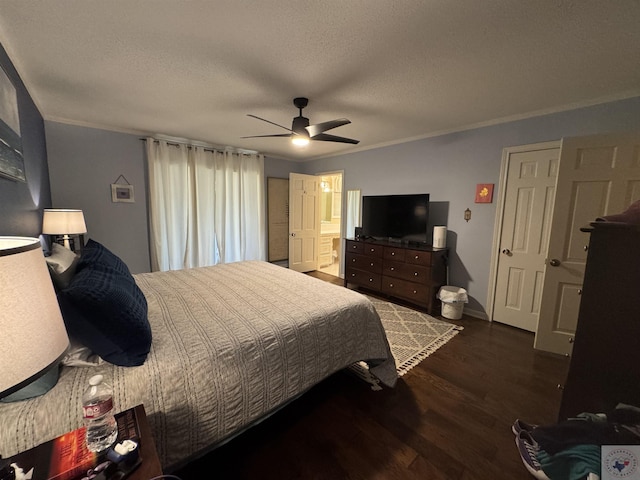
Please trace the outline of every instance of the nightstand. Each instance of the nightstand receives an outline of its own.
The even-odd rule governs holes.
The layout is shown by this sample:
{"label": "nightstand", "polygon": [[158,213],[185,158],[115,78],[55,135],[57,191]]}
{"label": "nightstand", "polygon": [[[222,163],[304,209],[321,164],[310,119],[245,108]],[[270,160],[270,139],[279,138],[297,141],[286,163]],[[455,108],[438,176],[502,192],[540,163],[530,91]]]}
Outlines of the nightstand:
{"label": "nightstand", "polygon": [[[105,460],[106,452],[97,455],[87,450],[85,440],[85,429],[81,427],[15,455],[4,461],[7,465],[15,463],[17,471],[26,473],[31,471],[32,478],[78,479],[86,476],[86,472]],[[135,480],[146,480],[163,475],[162,469],[144,407],[142,404],[115,414],[118,427],[118,441],[135,438],[139,440],[138,444],[139,454],[141,461],[126,479]]]}
{"label": "nightstand", "polygon": [[[140,455],[142,459],[141,465],[135,469],[127,478],[130,480],[148,480],[163,474],[160,461],[156,449],[154,439],[146,416],[145,407],[141,404],[131,409],[137,418],[138,425],[140,433]],[[129,414],[128,410],[123,412],[123,414]]]}

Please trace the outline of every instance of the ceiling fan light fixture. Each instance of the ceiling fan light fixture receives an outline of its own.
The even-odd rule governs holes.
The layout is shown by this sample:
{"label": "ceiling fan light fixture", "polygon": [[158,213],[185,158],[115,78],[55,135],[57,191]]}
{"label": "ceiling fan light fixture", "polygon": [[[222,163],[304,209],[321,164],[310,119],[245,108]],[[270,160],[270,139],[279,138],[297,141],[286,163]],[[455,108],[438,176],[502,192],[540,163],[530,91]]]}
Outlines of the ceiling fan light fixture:
{"label": "ceiling fan light fixture", "polygon": [[289,133],[249,136],[245,136],[240,138],[286,137],[289,137],[294,145],[301,147],[307,146],[311,140],[316,141],[335,142],[353,144],[359,144],[358,140],[348,138],[325,133],[327,131],[351,123],[351,121],[345,118],[337,119],[311,125],[309,119],[302,114],[302,109],[308,105],[308,99],[303,97],[298,97],[294,99],[294,106],[299,109],[299,115],[293,118],[292,127],[290,128],[252,114],[246,114],[251,117],[279,127],[291,133]]}
{"label": "ceiling fan light fixture", "polygon": [[293,144],[300,147],[308,145],[310,141],[309,138],[301,135],[293,135],[292,136],[291,140]]}

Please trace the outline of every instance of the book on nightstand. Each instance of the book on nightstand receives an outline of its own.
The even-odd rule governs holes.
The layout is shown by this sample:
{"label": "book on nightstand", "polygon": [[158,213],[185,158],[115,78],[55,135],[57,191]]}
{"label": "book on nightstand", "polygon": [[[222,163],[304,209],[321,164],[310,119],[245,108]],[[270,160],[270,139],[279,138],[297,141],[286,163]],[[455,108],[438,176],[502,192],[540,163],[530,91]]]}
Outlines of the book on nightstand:
{"label": "book on nightstand", "polygon": [[[107,466],[106,451],[97,454],[88,450],[86,446],[85,435],[85,427],[81,427],[30,449],[12,456],[8,460],[15,470],[16,480],[72,480],[88,478]],[[139,441],[141,435],[135,410],[131,408],[115,415],[118,427],[117,443],[129,439]]]}

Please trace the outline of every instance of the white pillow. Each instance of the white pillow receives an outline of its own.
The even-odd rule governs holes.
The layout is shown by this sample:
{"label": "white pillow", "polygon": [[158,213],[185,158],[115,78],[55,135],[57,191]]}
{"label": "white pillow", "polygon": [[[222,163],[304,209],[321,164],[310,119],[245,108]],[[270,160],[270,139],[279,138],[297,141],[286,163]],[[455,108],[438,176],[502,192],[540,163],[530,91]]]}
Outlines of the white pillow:
{"label": "white pillow", "polygon": [[104,360],[96,354],[92,352],[89,348],[70,338],[70,346],[68,351],[62,361],[62,364],[68,366],[75,366],[79,367],[86,366],[93,366],[98,365],[104,362]]}
{"label": "white pillow", "polygon": [[51,256],[45,257],[55,288],[59,290],[66,288],[74,274],[80,257],[69,249],[54,242],[52,245]]}

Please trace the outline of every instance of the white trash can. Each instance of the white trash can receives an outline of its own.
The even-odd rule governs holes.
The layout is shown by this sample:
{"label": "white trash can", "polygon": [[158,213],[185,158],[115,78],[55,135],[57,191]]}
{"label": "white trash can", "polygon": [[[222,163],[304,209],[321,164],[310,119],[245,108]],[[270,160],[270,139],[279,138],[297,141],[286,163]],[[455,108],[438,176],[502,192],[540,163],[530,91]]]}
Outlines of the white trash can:
{"label": "white trash can", "polygon": [[467,291],[463,288],[452,286],[442,286],[437,294],[437,298],[441,300],[441,315],[446,318],[456,320],[462,319],[463,308],[465,303],[468,303]]}

